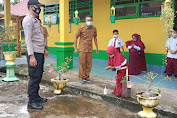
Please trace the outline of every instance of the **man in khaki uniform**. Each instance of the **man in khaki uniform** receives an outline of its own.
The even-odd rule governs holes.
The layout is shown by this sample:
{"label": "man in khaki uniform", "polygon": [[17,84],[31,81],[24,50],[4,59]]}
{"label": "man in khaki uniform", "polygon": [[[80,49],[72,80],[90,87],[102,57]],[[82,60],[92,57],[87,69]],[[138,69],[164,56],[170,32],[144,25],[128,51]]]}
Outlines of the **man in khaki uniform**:
{"label": "man in khaki uniform", "polygon": [[42,26],[42,24],[41,19],[37,19],[39,20],[39,22],[43,28],[43,34],[45,39],[45,43],[47,51],[48,51],[47,40],[47,39],[49,36],[48,32],[46,27]]}
{"label": "man in khaki uniform", "polygon": [[77,34],[76,32],[75,42],[74,40],[75,44],[75,53],[78,54],[77,45],[77,41],[78,37],[80,37],[79,48],[79,79],[81,84],[85,83],[84,82],[84,81],[91,82],[90,78],[89,80],[92,64],[92,55],[93,49],[92,40],[94,37],[94,41],[96,46],[96,51],[98,55],[99,49],[98,50],[97,36],[97,32],[96,27],[92,26],[92,17],[90,16],[86,16],[86,24],[85,26],[81,26],[78,30]]}

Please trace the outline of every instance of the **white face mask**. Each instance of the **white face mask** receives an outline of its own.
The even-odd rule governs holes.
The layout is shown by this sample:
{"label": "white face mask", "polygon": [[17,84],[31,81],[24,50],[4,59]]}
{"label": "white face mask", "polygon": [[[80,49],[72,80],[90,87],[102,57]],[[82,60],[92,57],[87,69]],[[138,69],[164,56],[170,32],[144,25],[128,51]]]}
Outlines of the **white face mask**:
{"label": "white face mask", "polygon": [[114,38],[118,38],[118,35],[114,35]]}
{"label": "white face mask", "polygon": [[92,26],[92,22],[91,21],[87,21],[89,22],[86,22],[87,26]]}
{"label": "white face mask", "polygon": [[175,33],[173,33],[172,36],[173,38],[177,38],[177,34]]}
{"label": "white face mask", "polygon": [[114,54],[108,56],[111,58],[114,57]]}

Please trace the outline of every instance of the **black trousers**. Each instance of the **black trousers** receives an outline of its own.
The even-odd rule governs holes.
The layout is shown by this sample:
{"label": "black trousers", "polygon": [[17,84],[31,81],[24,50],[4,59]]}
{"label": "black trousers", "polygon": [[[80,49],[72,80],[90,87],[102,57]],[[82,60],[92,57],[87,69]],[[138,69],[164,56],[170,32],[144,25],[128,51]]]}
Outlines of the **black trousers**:
{"label": "black trousers", "polygon": [[44,67],[43,69],[44,61],[44,54],[40,53],[34,53],[34,55],[37,61],[37,63],[36,67],[32,67],[29,62],[30,62],[30,58],[27,54],[27,56],[28,70],[30,78],[28,85],[28,94],[29,100],[34,100],[34,99],[39,97],[39,93],[38,92],[40,88],[39,84],[40,84],[42,78]]}

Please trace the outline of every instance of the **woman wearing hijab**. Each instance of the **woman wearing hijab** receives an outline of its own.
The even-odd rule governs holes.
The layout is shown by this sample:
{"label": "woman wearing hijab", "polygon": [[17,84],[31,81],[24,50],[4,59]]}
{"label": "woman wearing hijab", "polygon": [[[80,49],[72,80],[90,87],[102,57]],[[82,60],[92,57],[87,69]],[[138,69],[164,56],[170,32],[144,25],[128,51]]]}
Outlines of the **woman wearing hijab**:
{"label": "woman wearing hijab", "polygon": [[126,58],[119,53],[115,47],[111,46],[109,46],[107,50],[107,54],[109,55],[108,62],[108,67],[104,68],[107,70],[111,69],[115,69],[119,71],[115,71],[117,72],[116,85],[116,87],[114,89],[114,95],[118,97],[121,97],[122,93],[122,85],[121,81],[123,80],[123,76],[124,78],[126,74],[126,69],[120,70],[121,67],[126,66],[127,66],[127,62]]}
{"label": "woman wearing hijab", "polygon": [[132,37],[133,40],[129,41],[126,42],[126,46],[129,50],[129,68],[128,66],[129,71],[129,75],[139,75],[142,71],[142,62],[141,53],[145,48],[144,44],[143,43],[139,38],[139,35],[137,34],[133,34]]}

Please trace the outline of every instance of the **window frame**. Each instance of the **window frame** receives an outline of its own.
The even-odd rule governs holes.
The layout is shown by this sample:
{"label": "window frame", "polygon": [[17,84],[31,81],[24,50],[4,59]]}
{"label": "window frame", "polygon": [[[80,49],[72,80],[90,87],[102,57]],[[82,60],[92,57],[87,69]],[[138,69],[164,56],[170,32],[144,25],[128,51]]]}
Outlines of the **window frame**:
{"label": "window frame", "polygon": [[[73,20],[75,16],[75,13],[74,13],[77,9],[79,13],[90,12],[91,17],[93,14],[93,0],[89,0],[89,9],[82,10],[78,10],[77,5],[77,0],[70,0],[71,2],[72,3],[73,2],[74,3],[73,6],[75,7],[73,13]],[[84,20],[80,20],[81,23],[85,22],[85,18]],[[90,9],[90,1],[92,4]],[[73,22],[70,23],[74,23],[74,19]],[[72,5],[71,3],[71,7]],[[72,13],[72,12],[71,11],[71,13]],[[79,14],[78,15],[79,17]]]}
{"label": "window frame", "polygon": [[136,14],[132,16],[119,16],[115,17],[116,20],[123,19],[127,19],[136,18],[137,16],[137,4],[130,4],[126,5],[120,5],[115,7],[115,9],[120,8],[125,8],[132,7],[136,7]]}
{"label": "window frame", "polygon": [[[47,25],[47,23],[45,21],[45,17],[52,16],[57,16],[56,23],[51,23],[54,25],[59,24],[59,12],[60,4],[59,3],[55,3],[53,4],[49,4],[45,5],[45,6],[43,9],[43,25]],[[47,6],[52,6],[50,5],[58,5],[58,10],[54,13],[50,14],[46,14],[45,8],[46,9],[45,7]]]}
{"label": "window frame", "polygon": [[[60,4],[59,3],[55,3],[53,4],[49,4],[45,5],[45,6],[43,9],[43,25],[47,25],[47,23],[45,21],[45,17],[46,17],[50,15],[56,15],[57,14],[58,18],[57,16],[57,22],[54,24],[59,24],[59,12],[59,8],[58,11],[55,11],[58,13],[47,14],[46,13],[45,9],[46,6],[57,5],[59,6],[58,9],[60,6]],[[75,12],[77,9],[77,0],[70,0],[69,3],[69,14],[72,14],[72,22],[69,23],[74,23]],[[79,13],[90,12],[91,17],[93,15],[93,0],[89,0],[88,2],[89,2],[89,9],[79,10],[78,11]],[[80,22],[85,22],[85,18],[84,20],[80,20]],[[91,3],[92,5],[90,6]]]}
{"label": "window frame", "polygon": [[[136,3],[136,1],[133,3],[126,4],[116,5],[115,6],[111,4],[115,4],[116,0],[115,2],[111,0],[110,1],[110,8],[113,6],[116,8],[114,9],[119,8],[125,8],[129,7],[136,6],[136,15],[134,16],[122,16],[118,17],[118,16],[114,18],[117,20],[125,19],[129,19],[144,18],[149,18],[156,17],[160,17],[160,15],[154,16],[141,16],[140,12],[141,10],[141,6],[140,8],[141,4],[153,3],[158,2],[163,2],[166,0],[154,0],[150,1],[138,0]],[[126,1],[127,0],[122,0],[122,2]],[[174,5],[175,4],[174,1],[176,0],[173,0]]]}

